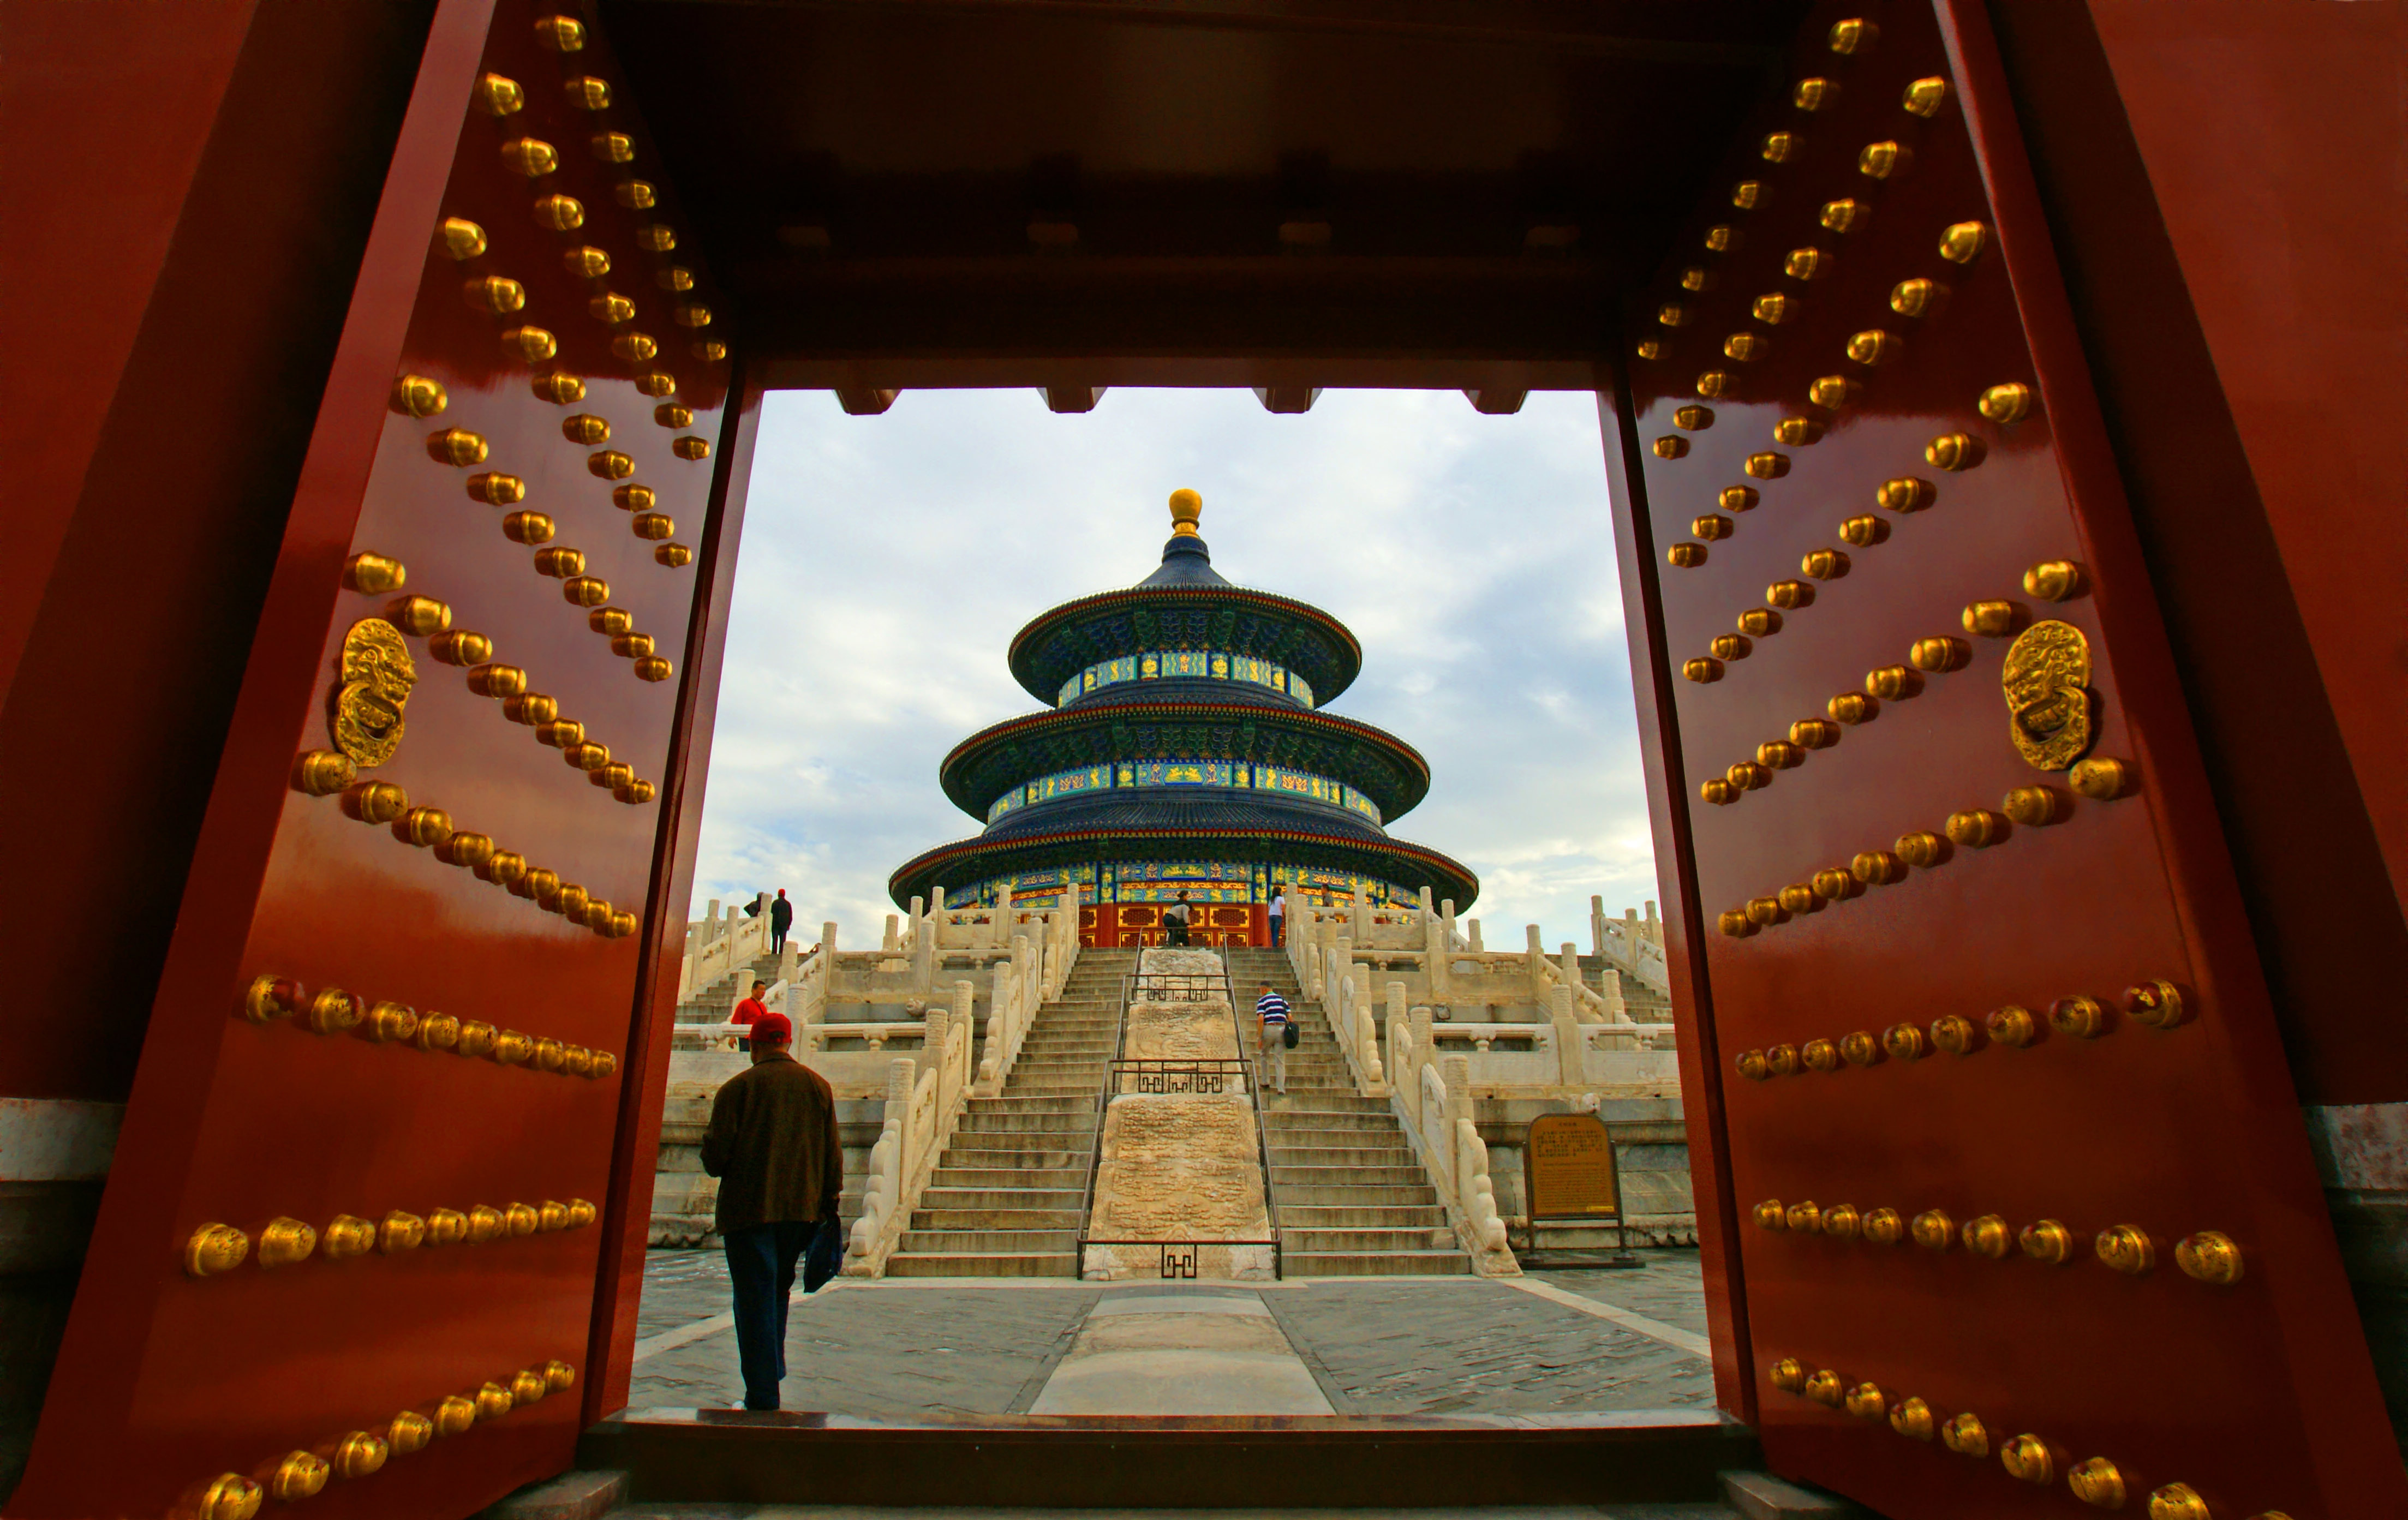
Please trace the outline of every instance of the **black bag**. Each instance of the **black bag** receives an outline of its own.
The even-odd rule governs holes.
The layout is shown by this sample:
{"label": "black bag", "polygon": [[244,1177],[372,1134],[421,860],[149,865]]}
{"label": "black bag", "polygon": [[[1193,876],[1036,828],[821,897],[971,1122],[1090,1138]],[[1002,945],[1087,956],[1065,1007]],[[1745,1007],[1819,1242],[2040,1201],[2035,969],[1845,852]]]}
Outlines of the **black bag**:
{"label": "black bag", "polygon": [[1282,1038],[1284,1047],[1291,1050],[1297,1048],[1300,1042],[1300,1034],[1297,1026],[1292,1020],[1283,1024]]}
{"label": "black bag", "polygon": [[841,1269],[844,1254],[843,1234],[837,1216],[832,1215],[819,1222],[812,1239],[806,1249],[801,1272],[803,1289],[807,1293],[814,1291],[838,1275]]}

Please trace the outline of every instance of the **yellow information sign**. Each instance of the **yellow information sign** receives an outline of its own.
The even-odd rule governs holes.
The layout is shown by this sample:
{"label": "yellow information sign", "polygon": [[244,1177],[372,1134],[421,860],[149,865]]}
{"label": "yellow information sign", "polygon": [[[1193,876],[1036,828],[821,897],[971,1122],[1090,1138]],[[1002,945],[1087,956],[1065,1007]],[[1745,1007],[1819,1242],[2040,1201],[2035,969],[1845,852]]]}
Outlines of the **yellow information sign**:
{"label": "yellow information sign", "polygon": [[1605,1125],[1594,1114],[1561,1113],[1539,1116],[1528,1125],[1524,1150],[1527,1215],[1531,1220],[1619,1218],[1617,1178],[1611,1140]]}

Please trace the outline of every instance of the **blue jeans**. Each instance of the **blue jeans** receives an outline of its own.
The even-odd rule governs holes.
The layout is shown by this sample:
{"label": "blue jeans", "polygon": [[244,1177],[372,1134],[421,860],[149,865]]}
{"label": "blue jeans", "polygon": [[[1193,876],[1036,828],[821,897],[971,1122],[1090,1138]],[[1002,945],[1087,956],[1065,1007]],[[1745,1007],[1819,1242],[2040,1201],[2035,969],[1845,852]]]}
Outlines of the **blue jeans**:
{"label": "blue jeans", "polygon": [[819,1227],[810,1222],[779,1222],[731,1231],[723,1238],[733,1289],[735,1326],[747,1410],[772,1411],[780,1409],[780,1384],[786,1371],[784,1354],[789,1302],[798,1259]]}
{"label": "blue jeans", "polygon": [[1284,915],[1272,915],[1268,917],[1270,947],[1275,949],[1283,948]]}

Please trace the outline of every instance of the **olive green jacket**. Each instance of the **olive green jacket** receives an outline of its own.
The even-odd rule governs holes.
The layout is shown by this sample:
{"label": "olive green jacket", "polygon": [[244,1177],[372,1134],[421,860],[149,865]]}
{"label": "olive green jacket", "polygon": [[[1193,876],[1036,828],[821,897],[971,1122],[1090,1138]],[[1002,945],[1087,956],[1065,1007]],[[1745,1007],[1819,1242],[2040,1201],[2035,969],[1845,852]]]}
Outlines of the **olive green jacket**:
{"label": "olive green jacket", "polygon": [[719,1088],[700,1153],[705,1171],[720,1180],[714,1226],[720,1234],[769,1223],[814,1222],[836,1213],[843,1182],[843,1158],[832,1087],[824,1078],[782,1053],[767,1055]]}

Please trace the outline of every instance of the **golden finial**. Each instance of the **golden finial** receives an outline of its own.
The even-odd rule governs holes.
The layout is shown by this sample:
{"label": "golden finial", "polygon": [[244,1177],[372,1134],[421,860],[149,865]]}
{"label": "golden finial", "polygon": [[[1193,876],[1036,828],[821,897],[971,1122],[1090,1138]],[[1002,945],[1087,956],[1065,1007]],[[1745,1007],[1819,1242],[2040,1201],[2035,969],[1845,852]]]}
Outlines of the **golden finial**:
{"label": "golden finial", "polygon": [[1173,523],[1173,537],[1200,537],[1197,526],[1202,505],[1200,494],[1192,489],[1182,488],[1172,493],[1168,501]]}

